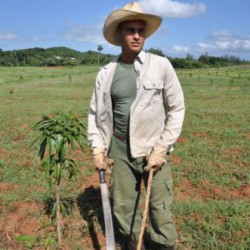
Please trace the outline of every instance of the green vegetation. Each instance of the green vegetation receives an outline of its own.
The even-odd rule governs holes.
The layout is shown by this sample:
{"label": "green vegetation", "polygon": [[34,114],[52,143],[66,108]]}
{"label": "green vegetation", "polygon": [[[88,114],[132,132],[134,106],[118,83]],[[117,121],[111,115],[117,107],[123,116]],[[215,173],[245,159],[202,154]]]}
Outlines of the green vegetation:
{"label": "green vegetation", "polygon": [[248,109],[250,102],[249,98],[250,90],[250,66],[233,67],[216,69],[179,70],[178,73],[184,90],[186,103],[186,114],[183,132],[172,156],[177,163],[172,167],[175,176],[176,198],[174,206],[174,212],[180,232],[180,240],[187,249],[248,249],[250,245],[249,238],[250,225],[249,221],[250,211],[250,190],[249,159],[250,117]]}
{"label": "green vegetation", "polygon": [[[197,69],[182,69],[177,71],[184,90],[186,106],[186,114],[183,131],[171,155],[175,194],[173,212],[179,234],[177,248],[182,250],[190,249],[249,250],[250,214],[250,189],[249,156],[250,120],[249,111],[250,65],[241,65],[232,67]],[[38,147],[29,147],[31,142],[38,136],[38,132],[32,132],[32,126],[44,116],[52,117],[60,113],[70,113],[78,117],[86,126],[89,102],[99,66],[83,66],[79,67],[15,67],[0,67],[0,125],[0,249],[44,249],[48,246],[57,246],[54,226],[49,219],[52,204],[46,195],[47,182],[43,177],[44,173],[39,170],[40,160],[37,156]],[[89,148],[85,143],[83,153],[76,144],[76,150],[68,150],[70,158],[75,159],[79,172],[74,182],[67,182],[64,177],[61,181],[61,199],[69,204],[69,215],[62,219],[63,244],[62,249],[101,249],[105,243],[103,236],[103,223],[100,192],[98,184],[98,175],[92,166]]]}
{"label": "green vegetation", "polygon": [[[55,47],[46,49],[40,48],[35,48],[19,50],[7,51],[2,51],[0,48],[0,66],[63,66],[96,65],[104,65],[108,63],[111,59],[115,57],[114,55],[100,53],[103,51],[103,47],[100,45],[97,46],[97,51],[93,51],[81,52],[65,47]],[[215,67],[229,66],[250,63],[242,60],[235,56],[230,56],[226,55],[221,57],[210,56],[207,54],[202,55],[196,60],[191,54],[187,54],[186,58],[169,58],[174,67],[183,69]],[[166,55],[159,49],[152,48],[146,51],[165,57]]]}
{"label": "green vegetation", "polygon": [[[82,150],[85,136],[86,138],[85,127],[82,122],[80,122],[78,118],[71,115],[62,113],[54,117],[45,116],[39,122],[34,125],[33,129],[41,133],[33,142],[31,146],[35,144],[38,140],[40,143],[38,154],[42,163],[42,169],[45,173],[45,178],[48,183],[48,190],[51,191],[54,183],[56,191],[53,207],[51,215],[52,219],[56,217],[58,245],[60,246],[62,242],[61,218],[62,214],[66,216],[69,205],[67,202],[61,200],[61,180],[65,172],[68,173],[68,179],[71,180],[72,178],[77,176],[77,166],[74,160],[67,157],[67,149],[70,145],[73,150],[75,150],[75,143],[76,141]],[[46,152],[48,152],[46,158],[45,156]]]}
{"label": "green vegetation", "polygon": [[97,49],[98,51],[94,51],[80,52],[69,48],[63,47],[55,47],[46,49],[40,48],[25,49],[21,50],[5,51],[0,50],[0,66],[74,66],[81,65],[106,64],[115,56],[107,54],[105,55],[101,53],[103,48],[99,45]]}

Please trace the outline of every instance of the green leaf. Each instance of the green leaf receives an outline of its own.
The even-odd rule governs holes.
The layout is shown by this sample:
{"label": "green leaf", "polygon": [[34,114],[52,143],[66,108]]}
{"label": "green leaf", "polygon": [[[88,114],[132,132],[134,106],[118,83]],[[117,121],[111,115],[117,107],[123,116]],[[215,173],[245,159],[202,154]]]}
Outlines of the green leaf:
{"label": "green leaf", "polygon": [[42,165],[44,172],[45,170],[46,178],[51,179],[53,176],[54,171],[55,173],[55,167],[56,163],[54,157],[55,156],[52,156],[44,162],[43,163]]}
{"label": "green leaf", "polygon": [[64,144],[61,148],[61,149],[58,155],[59,155],[59,162],[61,163],[65,161],[66,155],[66,145]]}
{"label": "green leaf", "polygon": [[32,242],[36,239],[32,236],[28,235],[18,235],[20,236],[16,236],[15,239],[16,240],[22,242],[29,241],[27,242]]}
{"label": "green leaf", "polygon": [[42,120],[38,122],[38,123],[33,126],[33,129],[36,130],[41,130],[45,128],[50,126],[51,125],[51,121],[46,119],[47,120]]}
{"label": "green leaf", "polygon": [[40,125],[44,120],[42,120],[38,121],[35,125],[33,125],[32,129],[34,130],[38,130],[38,128]]}
{"label": "green leaf", "polygon": [[62,135],[60,134],[58,134],[55,142],[56,144],[56,151],[58,155],[60,151],[62,146],[64,145],[64,139]]}
{"label": "green leaf", "polygon": [[83,150],[83,137],[81,136],[77,136],[76,139],[77,140],[79,147],[80,145],[81,150]]}
{"label": "green leaf", "polygon": [[40,138],[40,136],[37,137],[37,138],[32,141],[29,147],[31,148]]}
{"label": "green leaf", "polygon": [[74,139],[72,135],[70,133],[69,135],[68,133],[67,138],[73,150],[74,149],[75,149]]}
{"label": "green leaf", "polygon": [[53,185],[53,183],[52,178],[48,178],[48,187],[51,189]]}
{"label": "green leaf", "polygon": [[48,160],[47,160],[42,163],[42,167],[46,174],[49,173],[51,165],[50,164]]}
{"label": "green leaf", "polygon": [[65,216],[67,215],[67,211],[66,208],[62,202],[60,204],[60,208],[64,217]]}
{"label": "green leaf", "polygon": [[61,184],[60,183],[61,177],[61,173],[62,169],[61,168],[61,164],[56,164],[56,176],[55,177],[57,185]]}
{"label": "green leaf", "polygon": [[56,201],[53,205],[52,212],[51,213],[51,217],[54,218],[55,218],[56,214],[56,210],[57,206],[56,205]]}
{"label": "green leaf", "polygon": [[50,246],[54,246],[56,243],[55,238],[54,240],[53,236],[48,236],[45,241],[45,248],[48,248]]}
{"label": "green leaf", "polygon": [[[47,180],[50,186],[54,183],[59,184],[61,180],[63,170],[66,169],[69,175],[69,179],[76,175],[77,171],[75,162],[67,159],[67,146],[70,145],[74,151],[76,147],[76,143],[83,149],[86,128],[83,122],[80,122],[78,118],[75,117],[71,114],[66,114],[62,113],[55,116],[51,118],[47,116],[42,118],[42,120],[36,123],[32,128],[41,132],[41,135],[34,140],[31,145],[34,145],[39,139],[40,141],[39,151],[38,154],[42,162],[43,160],[42,167],[45,172]],[[48,157],[45,161],[46,150],[48,146]]]}
{"label": "green leaf", "polygon": [[67,159],[65,162],[65,167],[67,170],[69,175],[69,179],[71,179],[74,175],[75,177],[77,173],[76,164],[72,159]]}
{"label": "green leaf", "polygon": [[50,155],[53,154],[54,149],[55,147],[55,143],[56,145],[54,138],[51,137],[49,140],[49,153]]}
{"label": "green leaf", "polygon": [[38,154],[40,158],[40,160],[43,160],[47,144],[47,138],[45,138],[42,142],[40,146]]}

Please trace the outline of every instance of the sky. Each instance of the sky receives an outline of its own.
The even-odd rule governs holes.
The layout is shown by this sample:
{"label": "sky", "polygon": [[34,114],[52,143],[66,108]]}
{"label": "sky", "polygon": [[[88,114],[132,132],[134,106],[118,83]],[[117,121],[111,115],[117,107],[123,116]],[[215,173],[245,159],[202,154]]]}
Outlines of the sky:
{"label": "sky", "polygon": [[[141,0],[139,1],[145,13],[155,14],[162,17],[163,21],[159,29],[150,37],[145,41],[144,49],[159,49],[166,55],[172,57],[185,57],[189,54],[196,58],[202,55],[207,54],[211,56],[236,56],[243,60],[250,60],[250,0]],[[103,47],[102,53],[119,54],[120,48],[112,45],[105,41],[102,31],[106,17],[114,10],[124,6],[130,1],[118,0],[93,0],[89,1],[85,0],[0,0],[0,49],[4,50],[2,51],[24,49],[37,47],[44,48],[63,46],[83,52],[90,50],[97,50],[98,44]]]}

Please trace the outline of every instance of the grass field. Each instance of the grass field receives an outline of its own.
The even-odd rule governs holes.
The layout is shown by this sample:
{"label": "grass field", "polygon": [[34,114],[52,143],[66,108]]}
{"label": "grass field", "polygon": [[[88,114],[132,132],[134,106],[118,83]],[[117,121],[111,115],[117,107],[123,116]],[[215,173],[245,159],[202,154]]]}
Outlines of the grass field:
{"label": "grass field", "polygon": [[[215,69],[177,70],[184,91],[186,106],[186,115],[183,131],[171,156],[174,180],[175,199],[173,205],[173,211],[179,235],[176,249],[225,249],[244,250],[250,248],[250,183],[249,160],[250,118],[249,113],[250,101],[249,97],[250,87],[250,65]],[[40,164],[37,154],[37,147],[29,148],[30,143],[37,135],[31,128],[44,115],[52,115],[61,112],[71,112],[85,122],[95,77],[98,70],[97,65],[69,68],[0,68],[0,197],[0,249],[45,249],[45,245],[51,240],[51,249],[56,249],[54,226],[50,224],[48,213],[49,197],[45,196],[46,186],[43,175],[39,168]],[[80,171],[77,179],[69,183],[65,181],[63,185],[63,199],[70,201],[71,209],[63,222],[63,249],[102,249],[105,243],[103,232],[103,225],[100,190],[98,184],[98,177],[91,164],[90,152],[86,144],[86,148],[82,153],[79,149],[71,153],[73,158],[77,161]]]}

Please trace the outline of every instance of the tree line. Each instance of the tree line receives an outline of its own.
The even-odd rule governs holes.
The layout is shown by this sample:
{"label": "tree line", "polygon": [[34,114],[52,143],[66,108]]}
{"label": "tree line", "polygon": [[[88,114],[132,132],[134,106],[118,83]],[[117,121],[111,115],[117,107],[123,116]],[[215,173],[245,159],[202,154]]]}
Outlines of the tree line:
{"label": "tree line", "polygon": [[104,54],[100,53],[103,47],[98,47],[98,51],[92,51],[90,50],[86,52],[81,52],[65,47],[53,47],[48,49],[40,48],[35,48],[19,50],[6,51],[0,50],[0,66],[74,66],[86,64],[101,64],[103,65],[109,62],[115,56],[108,54]]}
{"label": "tree line", "polygon": [[[91,50],[85,52],[81,52],[65,47],[54,47],[46,49],[42,48],[33,48],[20,50],[4,51],[0,48],[0,66],[67,66],[88,65],[92,65],[96,64],[100,65],[104,65],[111,61],[116,55],[107,54],[101,53],[103,49],[102,45],[98,45],[96,52]],[[214,67],[218,67],[242,64],[245,63],[250,63],[243,60],[236,56],[229,56],[227,55],[220,57],[211,56],[206,53],[195,59],[191,54],[187,54],[185,58],[175,58],[169,57],[162,52],[162,50],[158,49],[151,48],[146,51],[165,57],[168,57],[171,62],[175,68],[195,68]]]}
{"label": "tree line", "polygon": [[[190,69],[194,68],[215,67],[219,67],[235,65],[244,64],[249,62],[240,59],[239,57],[226,55],[221,57],[211,56],[206,53],[205,54],[198,57],[198,59],[195,59],[194,56],[188,53],[185,58],[181,58],[175,57],[175,58],[167,56],[170,61],[173,64],[174,68],[181,68],[185,69],[186,68]],[[152,48],[147,51],[156,54],[160,56],[166,56],[161,50],[159,49],[154,49]]]}

